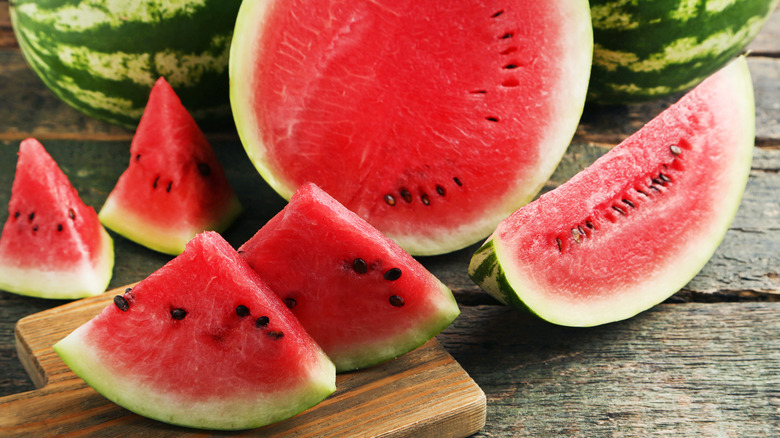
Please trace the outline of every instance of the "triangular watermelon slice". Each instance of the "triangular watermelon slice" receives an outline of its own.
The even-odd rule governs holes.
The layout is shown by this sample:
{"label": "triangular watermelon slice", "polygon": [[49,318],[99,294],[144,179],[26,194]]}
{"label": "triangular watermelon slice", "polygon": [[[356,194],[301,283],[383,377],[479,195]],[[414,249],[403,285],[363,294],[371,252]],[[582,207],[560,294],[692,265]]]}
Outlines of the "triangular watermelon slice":
{"label": "triangular watermelon slice", "polygon": [[97,316],[54,345],[54,349],[74,372],[105,397],[138,414],[172,424],[208,429],[244,429],[258,427],[290,417],[320,402],[335,390],[335,368],[282,302],[219,234],[205,231],[192,239],[183,253],[123,294]]}
{"label": "triangular watermelon slice", "polygon": [[206,230],[223,231],[232,223],[241,211],[241,206],[208,140],[165,79],[160,77],[151,91],[148,103],[131,144],[129,165],[106,200],[99,214],[100,221],[110,229],[129,239],[154,250],[175,255],[182,252],[187,241],[200,232]]}
{"label": "triangular watermelon slice", "polygon": [[404,250],[314,184],[307,183],[297,190],[286,207],[239,248],[239,252],[291,309],[306,329],[335,363],[339,372],[370,366],[394,358],[419,346],[448,326],[459,314],[458,306],[449,289]]}
{"label": "triangular watermelon slice", "polygon": [[754,141],[755,111],[752,83],[746,60],[741,57],[707,79],[635,133],[564,184],[518,210],[502,223],[472,259],[469,270],[472,279],[502,302],[521,308],[527,308],[548,321],[568,326],[591,326],[628,318],[661,302],[679,290],[699,272],[716,250],[737,211],[749,174]]}
{"label": "triangular watermelon slice", "polygon": [[68,179],[37,139],[30,138],[21,142],[18,161],[9,204],[9,216],[4,226],[0,240],[0,289],[29,296],[57,299],[72,299],[99,294],[105,291],[112,276],[114,253],[112,240],[99,221],[94,209],[85,205]]}

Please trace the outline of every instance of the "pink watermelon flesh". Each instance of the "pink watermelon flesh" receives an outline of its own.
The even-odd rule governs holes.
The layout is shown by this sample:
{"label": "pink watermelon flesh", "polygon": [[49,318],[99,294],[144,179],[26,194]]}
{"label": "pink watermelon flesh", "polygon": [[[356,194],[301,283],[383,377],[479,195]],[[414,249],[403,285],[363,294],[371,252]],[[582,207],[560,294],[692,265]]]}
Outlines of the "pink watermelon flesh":
{"label": "pink watermelon flesh", "polygon": [[336,365],[338,372],[370,366],[397,357],[421,345],[450,324],[459,315],[459,309],[449,289],[400,247],[312,183],[307,183],[299,189],[286,207],[239,248],[239,252],[291,309],[293,313]]}
{"label": "pink watermelon flesh", "polygon": [[335,390],[335,367],[280,300],[217,232],[204,232],[192,239],[183,253],[116,299],[98,315],[55,344],[54,349],[74,372],[105,397],[134,412],[163,422],[197,428],[220,429],[244,429],[258,427],[290,417],[318,403]]}
{"label": "pink watermelon flesh", "polygon": [[287,199],[302,184],[310,180],[413,254],[426,255],[449,252],[474,243],[488,235],[500,220],[534,197],[552,173],[568,145],[579,121],[587,87],[592,49],[592,35],[587,1],[550,1],[456,2],[410,0],[381,3],[363,0],[347,2],[278,0],[245,2],[239,14],[231,54],[231,101],[239,133],[250,158],[269,184]]}
{"label": "pink watermelon flesh", "polygon": [[223,231],[232,223],[241,211],[241,206],[209,142],[168,83],[160,77],[151,91],[148,103],[131,144],[129,165],[106,200],[99,214],[100,219],[105,226],[131,240],[157,251],[175,255],[181,253],[189,239],[203,230]]}
{"label": "pink watermelon flesh", "polygon": [[0,289],[24,295],[57,299],[71,299],[100,294],[105,291],[111,278],[114,260],[113,242],[99,221],[94,210],[84,204],[66,176],[40,143],[36,139],[30,138],[21,142],[9,207],[9,214],[0,238]]}
{"label": "pink watermelon flesh", "polygon": [[566,325],[589,326],[628,318],[668,298],[694,277],[715,252],[736,212],[748,178],[754,141],[754,105],[751,78],[744,58],[739,58],[704,82],[571,180],[520,209],[500,225],[488,241],[473,257],[469,271],[472,278],[501,301],[529,309],[551,322]]}

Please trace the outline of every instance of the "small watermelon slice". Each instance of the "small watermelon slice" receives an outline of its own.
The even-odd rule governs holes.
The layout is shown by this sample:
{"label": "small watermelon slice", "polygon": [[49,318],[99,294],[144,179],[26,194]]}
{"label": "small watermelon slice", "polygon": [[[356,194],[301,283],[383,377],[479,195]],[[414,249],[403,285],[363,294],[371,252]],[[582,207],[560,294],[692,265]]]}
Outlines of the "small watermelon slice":
{"label": "small watermelon slice", "polygon": [[538,193],[561,159],[577,127],[584,105],[592,57],[592,29],[588,4],[585,0],[549,1],[545,0],[463,1],[415,0],[333,2],[309,0],[244,1],[239,12],[230,53],[231,103],[238,131],[249,158],[271,187],[287,199],[305,182],[313,182],[413,255],[433,255],[457,250],[486,238],[498,223]]}
{"label": "small watermelon slice", "polygon": [[129,165],[106,200],[99,214],[100,221],[108,228],[129,239],[156,251],[175,255],[182,252],[188,240],[203,230],[223,231],[236,219],[242,208],[208,140],[164,78],[159,78],[151,91],[148,103],[131,144]]}
{"label": "small watermelon slice", "polygon": [[280,300],[217,232],[204,232],[192,239],[183,253],[121,295],[98,315],[55,344],[53,349],[75,373],[106,398],[138,414],[167,423],[190,427],[226,430],[258,427],[288,418],[317,404],[335,390],[335,367]]}
{"label": "small watermelon slice", "polygon": [[459,310],[450,290],[406,252],[365,221],[339,203],[312,182],[302,186],[291,199],[287,206],[239,248],[239,252],[281,298],[336,365],[338,372],[367,367],[397,357],[421,345],[445,328],[458,316]]}
{"label": "small watermelon slice", "polygon": [[499,300],[521,308],[526,307],[546,320],[562,325],[591,326],[628,318],[659,303],[676,292],[695,276],[712,256],[726,232],[737,210],[749,175],[755,131],[755,111],[751,77],[744,57],[740,57],[699,85],[633,135],[567,182],[517,211],[503,222],[472,258],[469,270],[471,278]]}
{"label": "small watermelon slice", "polygon": [[21,142],[9,207],[9,216],[4,226],[0,240],[0,289],[28,296],[56,299],[73,299],[100,294],[106,290],[112,276],[114,261],[113,241],[100,223],[94,210],[83,203],[76,190],[54,160],[36,139],[29,138]]}

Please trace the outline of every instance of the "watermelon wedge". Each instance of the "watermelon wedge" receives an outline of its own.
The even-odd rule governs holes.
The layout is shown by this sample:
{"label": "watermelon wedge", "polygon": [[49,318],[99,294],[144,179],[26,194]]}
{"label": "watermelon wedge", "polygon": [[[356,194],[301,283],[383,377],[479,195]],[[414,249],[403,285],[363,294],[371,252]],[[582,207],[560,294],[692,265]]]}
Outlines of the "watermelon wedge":
{"label": "watermelon wedge", "polygon": [[333,365],[285,306],[218,233],[204,232],[193,238],[183,253],[123,294],[99,314],[54,345],[54,350],[75,373],[106,398],[138,414],[164,422],[188,427],[226,430],[255,428],[290,417],[320,402],[335,390],[335,370]]}
{"label": "watermelon wedge", "polygon": [[106,290],[113,273],[114,257],[113,241],[100,223],[94,210],[83,203],[76,190],[57,164],[36,139],[29,138],[21,142],[9,207],[9,216],[4,225],[0,239],[0,289],[28,296],[56,299],[73,299],[100,294]]}
{"label": "watermelon wedge", "polygon": [[695,276],[712,256],[726,232],[738,208],[750,171],[755,125],[752,82],[745,58],[740,57],[702,83],[635,133],[569,181],[518,210],[503,222],[472,258],[468,271],[473,280],[502,302],[531,311],[553,323],[574,326],[591,326],[628,318],[659,303],[676,292]]}
{"label": "watermelon wedge", "polygon": [[270,186],[287,199],[305,182],[313,182],[415,256],[450,252],[485,238],[501,220],[535,196],[554,170],[572,138],[583,110],[592,56],[592,28],[586,0],[481,2],[418,0],[331,2],[327,1],[271,0],[243,2],[238,15],[230,56],[230,89],[234,118],[247,154]]}
{"label": "watermelon wedge", "polygon": [[106,200],[99,214],[100,221],[108,228],[129,239],[154,250],[174,255],[182,252],[188,240],[203,230],[223,231],[237,218],[242,208],[208,140],[164,78],[159,78],[150,94],[148,103],[131,144],[129,165]]}
{"label": "watermelon wedge", "polygon": [[312,183],[307,183],[298,190],[287,206],[239,248],[239,252],[289,307],[305,328],[334,362],[339,372],[366,367],[395,358],[421,345],[445,328],[458,316],[459,310],[450,290],[400,247]]}

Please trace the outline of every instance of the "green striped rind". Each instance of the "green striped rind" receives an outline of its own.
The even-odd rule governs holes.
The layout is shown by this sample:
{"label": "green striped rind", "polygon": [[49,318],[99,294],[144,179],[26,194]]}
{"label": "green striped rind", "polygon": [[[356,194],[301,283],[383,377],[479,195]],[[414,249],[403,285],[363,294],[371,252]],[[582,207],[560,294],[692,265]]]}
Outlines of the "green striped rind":
{"label": "green striped rind", "polygon": [[228,68],[230,41],[240,0],[155,0],[143,2],[108,2],[19,0],[11,4],[10,12],[15,33],[28,64],[48,87],[64,101],[87,115],[130,128],[137,126],[153,83],[162,75],[170,83],[193,116],[204,125],[227,124],[232,118],[228,97]]}
{"label": "green striped rind", "polygon": [[475,253],[472,257],[468,269],[468,274],[471,279],[485,291],[502,303],[518,309],[524,310],[535,313],[525,305],[516,292],[511,286],[507,279],[503,268],[496,253],[495,241],[491,236]]}
{"label": "green striped rind", "polygon": [[592,102],[615,104],[646,101],[689,89],[725,65],[755,38],[778,3],[778,0],[666,0],[651,2],[640,2],[625,0],[591,0],[591,14],[594,30],[594,54],[588,100]]}

